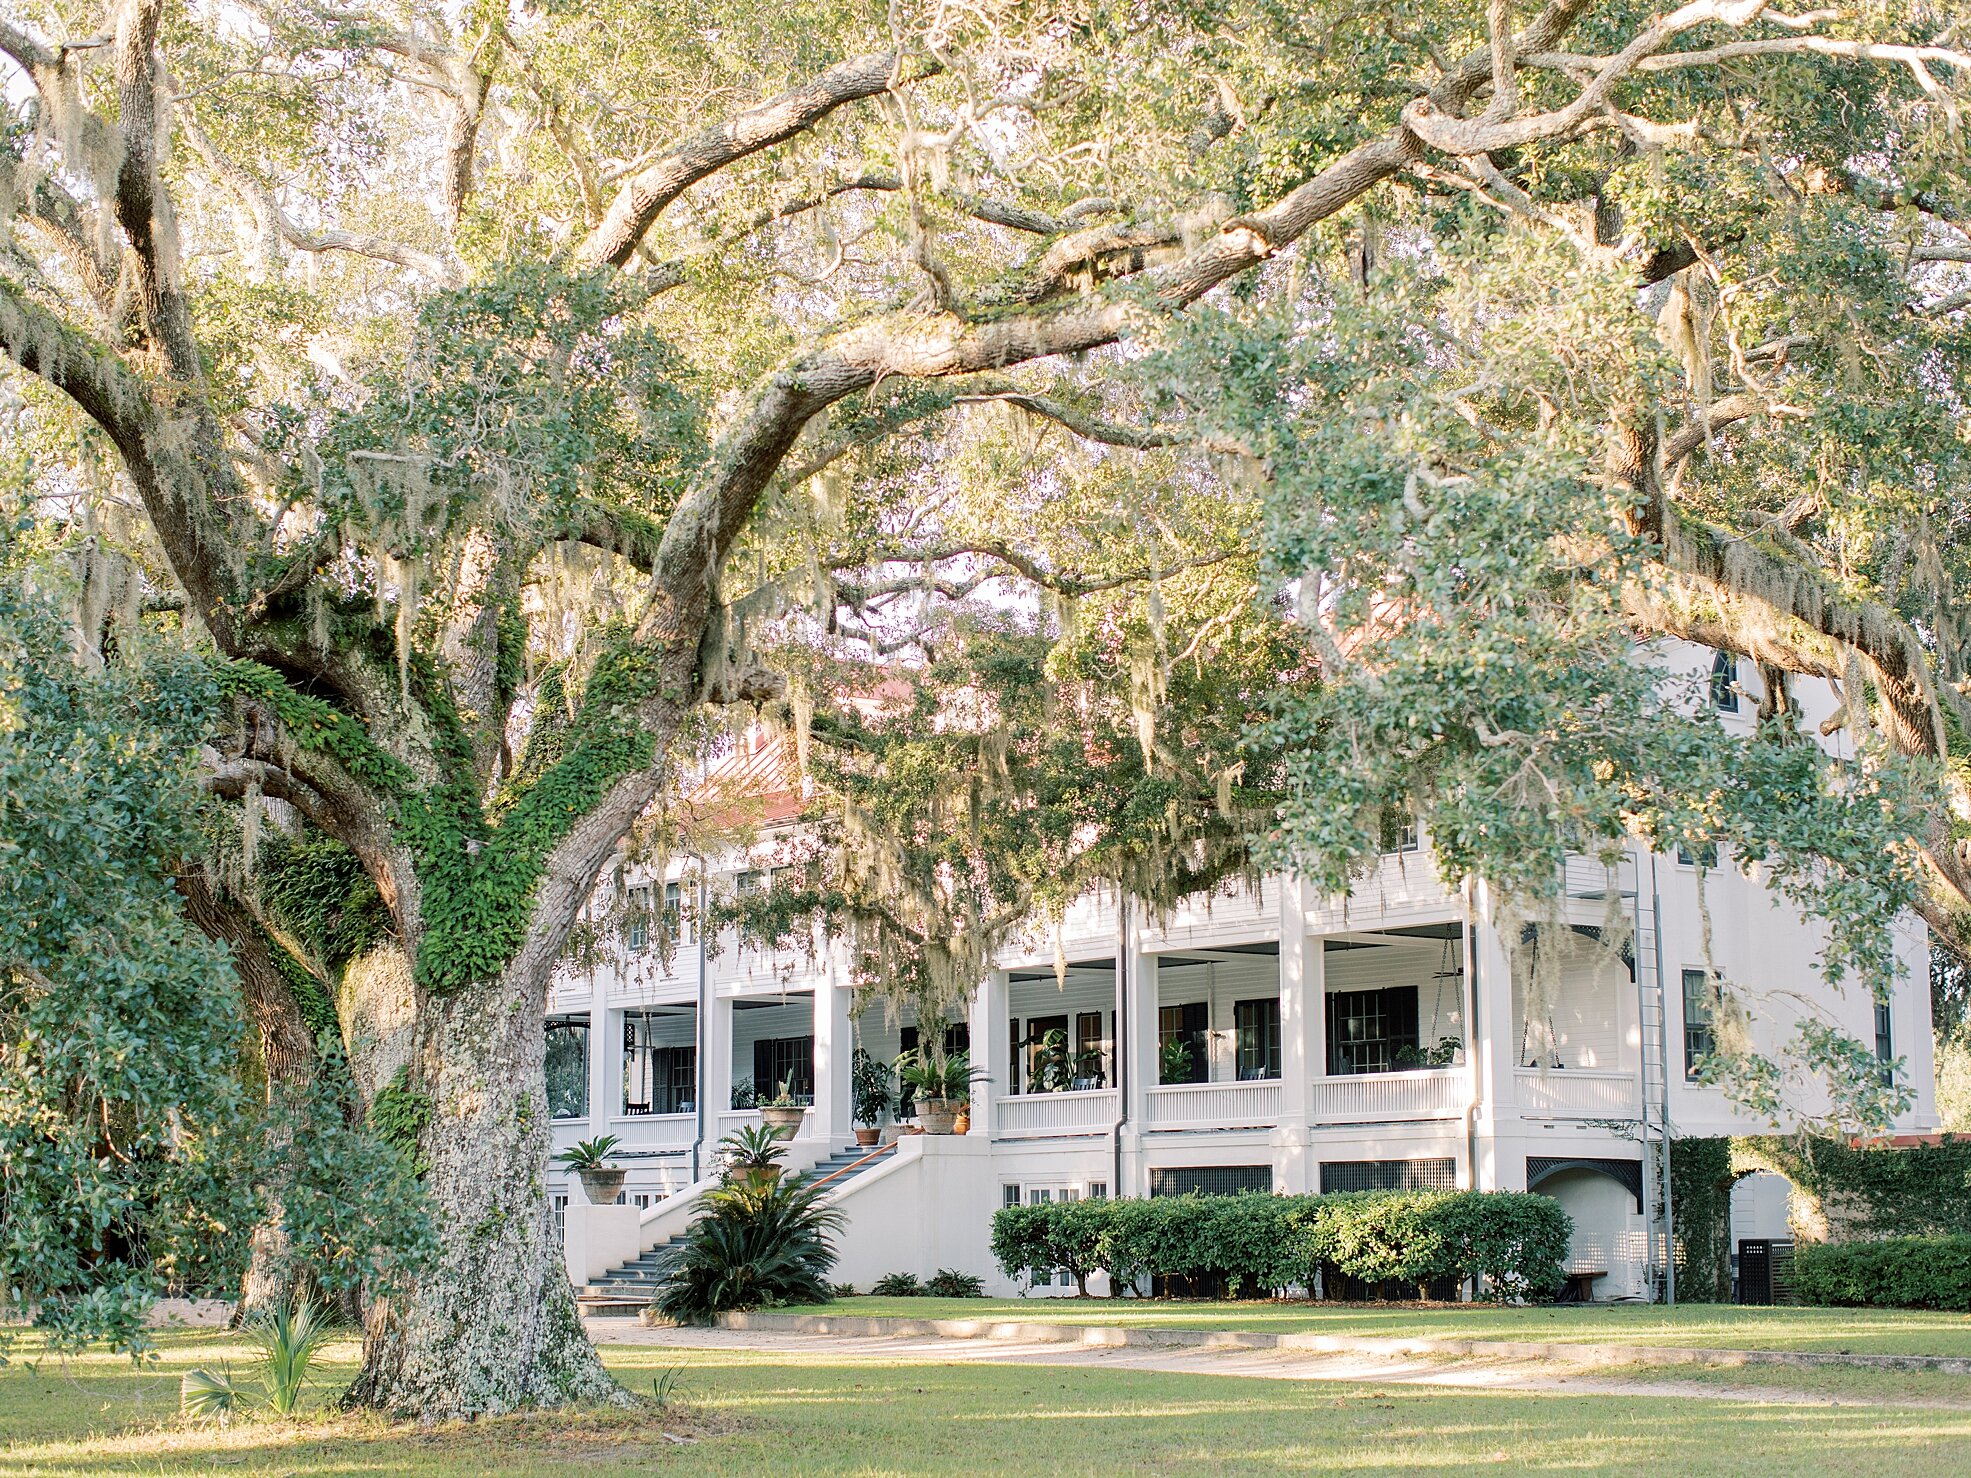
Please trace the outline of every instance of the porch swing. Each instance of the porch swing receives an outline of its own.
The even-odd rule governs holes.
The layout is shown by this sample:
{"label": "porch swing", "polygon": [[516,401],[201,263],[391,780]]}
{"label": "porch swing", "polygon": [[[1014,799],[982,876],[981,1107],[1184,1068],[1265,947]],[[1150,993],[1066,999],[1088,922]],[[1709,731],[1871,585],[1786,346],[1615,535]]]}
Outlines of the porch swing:
{"label": "porch swing", "polygon": [[1427,1033],[1423,1028],[1423,1018],[1420,1010],[1417,1046],[1398,1049],[1395,1065],[1399,1068],[1435,1068],[1455,1065],[1464,1047],[1461,1032],[1446,1033],[1445,989],[1447,980],[1463,981],[1464,972],[1462,961],[1453,962],[1451,950],[1452,938],[1447,934],[1444,939],[1438,970],[1433,975],[1435,993]]}

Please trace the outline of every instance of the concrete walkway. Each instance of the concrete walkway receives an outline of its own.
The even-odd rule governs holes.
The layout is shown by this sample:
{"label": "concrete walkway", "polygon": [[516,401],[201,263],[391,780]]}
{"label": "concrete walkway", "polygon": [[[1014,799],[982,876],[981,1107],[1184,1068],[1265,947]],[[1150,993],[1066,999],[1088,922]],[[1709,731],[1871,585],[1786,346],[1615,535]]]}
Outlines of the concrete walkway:
{"label": "concrete walkway", "polygon": [[1593,1395],[1666,1396],[1818,1406],[1889,1406],[1971,1410],[1971,1401],[1885,1400],[1817,1395],[1794,1389],[1741,1384],[1719,1386],[1688,1381],[1640,1381],[1590,1375],[1543,1361],[1505,1357],[1382,1356],[1225,1348],[1080,1345],[1055,1341],[957,1340],[931,1335],[884,1336],[808,1333],[774,1329],[647,1327],[617,1319],[588,1324],[597,1343],[816,1357],[867,1362],[992,1363],[1296,1380]]}

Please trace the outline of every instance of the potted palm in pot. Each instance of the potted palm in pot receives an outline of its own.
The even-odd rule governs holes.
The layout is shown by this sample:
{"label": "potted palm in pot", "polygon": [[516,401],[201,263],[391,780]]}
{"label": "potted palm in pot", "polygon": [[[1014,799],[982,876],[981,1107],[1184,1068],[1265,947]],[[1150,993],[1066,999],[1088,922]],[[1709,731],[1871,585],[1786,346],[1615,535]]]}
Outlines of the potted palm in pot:
{"label": "potted palm in pot", "polygon": [[730,1183],[755,1192],[769,1188],[779,1179],[786,1150],[782,1137],[769,1127],[763,1124],[743,1126],[719,1142],[718,1149],[725,1179]]}
{"label": "potted palm in pot", "polygon": [[893,1106],[892,1072],[889,1066],[858,1046],[853,1052],[851,1080],[855,1140],[859,1146],[873,1146],[879,1141],[882,1122]]}
{"label": "potted palm in pot", "polygon": [[969,1106],[970,1085],[976,1080],[988,1076],[983,1070],[973,1071],[966,1052],[938,1053],[919,1048],[902,1054],[897,1061],[896,1069],[899,1079],[912,1089],[920,1124],[927,1134],[952,1135],[960,1108]]}
{"label": "potted palm in pot", "polygon": [[793,1094],[790,1083],[784,1081],[778,1084],[774,1097],[760,1101],[759,1110],[764,1124],[782,1139],[791,1139],[797,1132],[808,1110],[807,1105],[799,1101]]}
{"label": "potted palm in pot", "polygon": [[619,1136],[607,1135],[579,1142],[556,1158],[559,1163],[577,1173],[589,1203],[599,1206],[613,1205],[621,1194],[627,1170],[609,1164],[609,1155],[620,1142]]}

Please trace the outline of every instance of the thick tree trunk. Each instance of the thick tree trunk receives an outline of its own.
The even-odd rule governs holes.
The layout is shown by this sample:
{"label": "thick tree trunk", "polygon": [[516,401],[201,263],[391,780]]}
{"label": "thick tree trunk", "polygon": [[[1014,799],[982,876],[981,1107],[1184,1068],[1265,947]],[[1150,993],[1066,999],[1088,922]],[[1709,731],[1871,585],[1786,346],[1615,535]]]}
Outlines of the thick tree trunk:
{"label": "thick tree trunk", "polygon": [[440,1249],[406,1290],[374,1301],[366,1313],[363,1368],[346,1401],[422,1420],[468,1418],[528,1407],[629,1399],[604,1369],[579,1320],[545,1189],[549,1126],[544,1077],[545,973],[527,979],[516,966],[504,978],[443,998],[422,996],[407,1089],[429,1101],[429,1119],[418,1140],[431,1212],[440,1230]]}
{"label": "thick tree trunk", "polygon": [[[254,1026],[266,1081],[268,1165],[289,1166],[298,1151],[294,1141],[295,1114],[314,1086],[319,1072],[316,1045],[298,1002],[273,957],[268,940],[254,919],[239,905],[222,897],[200,870],[188,868],[176,880],[188,917],[209,936],[228,946],[240,981],[243,1001]],[[235,1316],[238,1320],[260,1311],[285,1308],[314,1293],[313,1283],[295,1256],[286,1226],[283,1187],[294,1176],[291,1168],[264,1187],[261,1217],[252,1234],[249,1259]]]}

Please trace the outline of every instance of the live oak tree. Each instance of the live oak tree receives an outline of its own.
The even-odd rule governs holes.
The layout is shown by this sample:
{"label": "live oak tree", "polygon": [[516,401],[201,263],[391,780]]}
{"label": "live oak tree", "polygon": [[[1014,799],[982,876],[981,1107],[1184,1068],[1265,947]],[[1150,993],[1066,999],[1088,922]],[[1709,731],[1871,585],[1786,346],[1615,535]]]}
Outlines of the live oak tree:
{"label": "live oak tree", "polygon": [[[1578,482],[1627,491],[1546,543],[1670,571],[1672,591],[1621,607],[1640,632],[1669,628],[1875,693],[1886,742],[1946,769],[1958,703],[1956,646],[1906,606],[1949,575],[1948,531],[1909,502],[1899,557],[1860,561],[1829,485],[1874,494],[1837,450],[1859,430],[1829,409],[1830,450],[1792,448],[1706,504],[1692,457],[1736,431],[1789,423],[1790,377],[1824,360],[1829,384],[1887,374],[1897,358],[1946,398],[1950,359],[1884,343],[1915,315],[1942,336],[1955,321],[1947,285],[1919,299],[1825,300],[1811,322],[1717,340],[1737,301],[1714,265],[1831,200],[1879,229],[1878,258],[1919,285],[1954,253],[1958,54],[1937,7],[1788,14],[1752,0],[1699,0],[1671,12],[1578,0],[1359,11],[1351,6],[815,7],[798,20],[770,7],[241,5],[185,8],[132,0],[0,25],[21,109],[7,133],[0,339],[51,422],[79,416],[77,465],[110,451],[116,487],[143,509],[158,591],[176,593],[221,660],[229,705],[207,780],[251,816],[271,796],[357,858],[388,915],[388,930],[334,973],[336,1010],[359,1092],[410,1136],[444,1244],[413,1287],[372,1302],[356,1400],[437,1418],[615,1394],[576,1321],[546,1210],[542,1018],[548,978],[619,843],[705,752],[718,704],[781,701],[786,676],[756,660],[801,588],[827,635],[897,641],[868,603],[889,583],[940,601],[984,578],[1005,594],[1127,576],[1142,585],[1203,552],[1158,527],[1158,498],[1114,490],[1139,515],[1116,551],[1075,551],[1013,497],[980,528],[890,450],[991,400],[1115,453],[1177,454],[1170,483],[1219,478],[1275,510],[1276,573],[1318,583],[1352,556],[1277,517],[1308,485],[1290,436],[1309,401],[1257,313],[1294,296],[1295,272],[1348,260],[1374,307],[1335,322],[1332,360],[1477,379],[1431,399],[1416,432],[1484,437],[1350,485],[1394,509],[1423,506],[1530,426],[1555,438]],[[1435,351],[1374,286],[1390,256],[1429,260],[1446,190],[1572,242],[1601,284],[1526,394],[1490,381],[1470,336]],[[1615,290],[1677,279],[1688,383],[1646,374],[1557,399],[1572,341],[1616,322]],[[1226,359],[1212,367],[1174,339],[1168,385],[1130,381],[1131,349],[1194,305],[1226,315]],[[1947,924],[1967,891],[1948,823],[1928,837],[1929,908]],[[1829,511],[1778,506],[1743,539],[1727,526],[1809,467]],[[1052,453],[986,475],[1050,493]],[[1487,751],[1521,742],[1479,710],[1456,721]],[[1138,417],[1176,393],[1168,424]]]}

